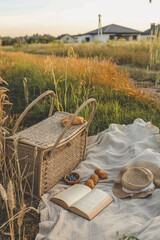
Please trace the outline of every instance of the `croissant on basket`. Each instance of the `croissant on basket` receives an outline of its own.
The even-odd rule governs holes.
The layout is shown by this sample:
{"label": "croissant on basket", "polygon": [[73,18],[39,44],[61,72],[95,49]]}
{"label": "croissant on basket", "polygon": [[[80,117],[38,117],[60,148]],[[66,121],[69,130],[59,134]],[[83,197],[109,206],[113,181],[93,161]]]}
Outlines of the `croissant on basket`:
{"label": "croissant on basket", "polygon": [[[84,118],[82,117],[76,116],[74,120],[72,121],[72,125],[74,125],[83,124],[84,120]],[[62,118],[61,123],[63,126],[67,126],[66,125],[73,115],[74,114],[71,114],[67,117],[69,118],[63,119]]]}

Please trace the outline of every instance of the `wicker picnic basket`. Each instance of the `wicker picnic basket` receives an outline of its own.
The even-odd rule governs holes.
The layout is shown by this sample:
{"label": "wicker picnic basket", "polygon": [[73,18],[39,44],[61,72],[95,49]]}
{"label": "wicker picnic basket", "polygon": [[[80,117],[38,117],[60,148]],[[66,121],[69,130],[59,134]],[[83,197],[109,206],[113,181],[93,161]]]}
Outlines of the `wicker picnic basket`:
{"label": "wicker picnic basket", "polygon": [[[85,158],[86,142],[88,131],[89,126],[93,118],[96,108],[97,103],[95,99],[91,98],[84,102],[78,109],[64,128],[61,124],[61,119],[69,117],[69,113],[63,112],[56,112],[53,116],[52,114],[55,98],[55,94],[52,90],[48,90],[41,95],[32,102],[24,111],[20,116],[15,125],[13,129],[13,135],[6,138],[6,152],[9,157],[13,156],[13,151],[16,152],[17,158],[18,158],[23,176],[28,175],[27,179],[29,188],[35,196],[41,196],[53,186],[61,179],[63,178],[65,174],[71,171]],[[20,132],[16,133],[18,127],[20,123],[30,109],[40,100],[47,95],[52,95],[52,101],[50,109],[48,118]],[[69,127],[74,119],[88,103],[93,103],[93,109],[90,117],[87,123],[86,119],[83,124],[79,125],[72,125],[69,129]]]}

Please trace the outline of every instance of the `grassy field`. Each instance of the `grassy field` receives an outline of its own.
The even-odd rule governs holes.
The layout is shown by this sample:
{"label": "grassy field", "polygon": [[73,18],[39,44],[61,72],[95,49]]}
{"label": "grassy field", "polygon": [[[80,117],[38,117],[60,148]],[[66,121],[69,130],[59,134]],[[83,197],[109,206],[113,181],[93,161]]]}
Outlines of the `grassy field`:
{"label": "grassy field", "polygon": [[[65,111],[74,113],[79,106],[86,100],[91,97],[95,98],[98,103],[97,111],[89,129],[89,135],[93,135],[105,129],[112,123],[127,124],[131,123],[137,118],[141,118],[154,124],[160,127],[160,112],[158,99],[155,103],[150,96],[130,82],[130,76],[125,68],[117,66],[110,57],[103,57],[97,52],[97,56],[79,55],[71,45],[66,51],[67,55],[58,53],[56,54],[52,52],[48,55],[35,54],[35,51],[29,51],[34,45],[27,47],[25,52],[30,52],[30,54],[21,52],[0,51],[0,68],[1,96],[0,100],[1,126],[1,146],[3,145],[2,138],[2,122],[5,123],[5,128],[10,132],[17,118],[27,105],[42,93],[49,89],[54,90],[56,94],[56,99],[54,111]],[[35,208],[37,204],[30,206],[30,202],[27,199],[22,188],[22,179],[18,164],[16,169],[10,169],[12,174],[10,175],[7,169],[5,159],[5,154],[1,154],[0,177],[2,181],[0,185],[0,190],[3,200],[0,197],[0,222],[6,222],[7,218],[12,219],[13,214],[16,214],[16,219],[10,221],[8,226],[3,229],[2,239],[30,239],[34,239],[38,231],[38,226],[39,218],[36,214]],[[47,98],[31,110],[26,117],[22,124],[21,129],[40,121],[46,117],[52,99]],[[17,202],[10,204],[10,193],[13,193],[12,183],[15,186]],[[89,118],[92,108],[90,105],[82,113],[86,120]],[[93,45],[86,45],[80,44],[77,48],[82,48],[87,55],[87,48],[90,48],[89,54]],[[65,47],[58,44],[57,51],[65,52]],[[101,44],[95,44],[94,51],[98,51],[98,48],[102,48]],[[14,237],[5,235],[7,231],[14,232]],[[3,87],[7,85],[1,80],[4,79],[8,84],[9,92]],[[8,119],[5,119],[4,111],[8,113]],[[7,94],[10,101],[14,105],[8,105],[8,101]],[[138,76],[140,68],[136,67]],[[127,68],[133,68],[130,64]],[[158,65],[157,65],[153,69],[154,72]],[[27,213],[31,210],[30,215]],[[30,230],[32,225],[32,233]],[[35,49],[38,49],[36,45]]]}
{"label": "grassy field", "polygon": [[[110,61],[86,58],[81,58],[74,56],[66,57],[44,56],[19,53],[7,53],[3,52],[0,56],[0,75],[8,82],[10,92],[8,93],[10,100],[13,104],[10,117],[13,118],[22,112],[28,103],[32,101],[43,92],[49,89],[54,90],[57,96],[56,100],[55,111],[60,110],[74,113],[79,105],[90,97],[95,97],[98,103],[98,107],[94,122],[92,124],[89,133],[90,135],[95,134],[105,129],[111,123],[116,123],[125,124],[133,122],[135,118],[141,117],[143,119],[159,126],[159,110],[146,94],[138,89],[129,80],[129,74],[125,71],[120,70],[114,62]],[[27,119],[31,116],[31,121],[33,122],[46,116],[49,106],[49,102],[47,100],[42,102],[40,106],[35,108],[28,116]],[[28,101],[25,97],[24,80],[25,78],[27,81],[27,90],[29,93]],[[91,111],[91,107],[88,111],[83,112],[84,117],[88,118],[87,114]]]}
{"label": "grassy field", "polygon": [[66,44],[62,42],[57,43],[43,44],[26,44],[3,47],[3,50],[8,51],[22,51],[26,53],[50,55],[63,56],[67,56],[74,53],[80,57],[89,57],[93,58],[95,57],[108,59],[110,58],[119,65],[128,64],[132,66],[145,68],[150,67],[151,69],[155,69],[159,70],[160,64],[158,57],[158,54],[160,50],[160,39],[155,40],[143,40],[139,42],[135,41],[115,40],[114,42],[113,40],[106,43],[87,43],[77,44],[79,43]]}
{"label": "grassy field", "polygon": [[159,38],[155,40],[152,39],[148,40],[143,40],[139,42],[135,41],[124,41],[126,40],[113,41],[113,40],[106,43],[84,43],[80,44],[76,43],[68,44],[58,42],[46,44],[26,44],[10,46],[3,47],[3,51],[21,51],[27,53],[44,55],[67,56],[74,56],[104,59],[111,59],[124,69],[125,68],[130,74],[133,79],[140,81],[151,81],[154,83],[160,79],[159,68],[160,70],[160,40]]}

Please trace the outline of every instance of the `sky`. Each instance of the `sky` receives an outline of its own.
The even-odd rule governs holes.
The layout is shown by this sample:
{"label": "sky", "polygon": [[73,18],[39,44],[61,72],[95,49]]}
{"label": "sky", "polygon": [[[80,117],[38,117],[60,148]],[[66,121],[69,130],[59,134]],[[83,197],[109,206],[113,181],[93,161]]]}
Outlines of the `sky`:
{"label": "sky", "polygon": [[59,35],[67,33],[73,35],[93,30],[98,27],[98,14],[102,15],[101,21],[103,26],[105,26],[113,23],[138,30],[143,31],[149,28],[151,23],[160,24],[160,0],[152,0],[152,3],[149,3],[149,0],[0,0],[0,36],[9,36],[13,37],[36,34],[50,34],[56,37]]}

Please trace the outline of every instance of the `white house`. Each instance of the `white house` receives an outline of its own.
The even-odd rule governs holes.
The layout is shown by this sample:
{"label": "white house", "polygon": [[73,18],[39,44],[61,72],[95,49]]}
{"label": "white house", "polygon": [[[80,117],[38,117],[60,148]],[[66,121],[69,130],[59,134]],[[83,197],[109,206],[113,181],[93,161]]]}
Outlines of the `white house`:
{"label": "white house", "polygon": [[138,40],[138,42],[141,38],[141,36],[142,32],[140,31],[129,28],[114,24],[112,24],[102,27],[102,35],[98,34],[98,29],[88,32],[84,34],[78,35],[77,38],[78,42],[80,43],[84,41],[90,42],[94,42],[95,40],[96,39],[102,42],[105,42],[109,40],[122,38],[130,40]]}
{"label": "white house", "polygon": [[150,37],[155,38],[159,35],[157,34],[160,34],[160,24],[158,25],[154,24],[156,23],[151,23],[150,28],[143,32],[141,38],[144,39],[149,39]]}
{"label": "white house", "polygon": [[71,35],[67,34],[64,34],[57,37],[58,42],[59,41],[63,41],[69,43],[71,43],[75,41],[73,37]]}

